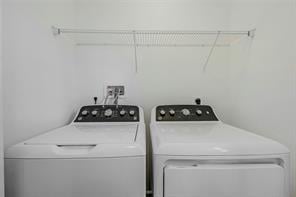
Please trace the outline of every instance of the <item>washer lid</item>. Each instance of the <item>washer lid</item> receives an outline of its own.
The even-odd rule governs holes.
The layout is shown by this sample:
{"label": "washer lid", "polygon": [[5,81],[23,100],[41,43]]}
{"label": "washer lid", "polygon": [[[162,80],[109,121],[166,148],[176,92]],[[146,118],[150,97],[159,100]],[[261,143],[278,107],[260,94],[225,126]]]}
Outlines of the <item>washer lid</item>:
{"label": "washer lid", "polygon": [[30,139],[24,142],[24,144],[29,145],[87,145],[108,144],[127,144],[132,143],[135,141],[137,130],[137,124],[131,124],[129,125],[69,125],[38,136]]}
{"label": "washer lid", "polygon": [[82,125],[73,124],[52,131],[35,137],[10,147],[5,152],[5,159],[47,159],[51,158],[53,159],[82,158],[89,159],[93,158],[124,157],[144,157],[146,153],[145,146],[145,124],[120,124],[122,125],[110,124]]}
{"label": "washer lid", "polygon": [[222,155],[252,155],[279,154],[288,153],[289,151],[286,147],[274,141],[226,124],[219,122],[200,122],[196,123],[171,123],[151,124],[153,147],[154,154],[167,155],[203,155],[207,156]]}

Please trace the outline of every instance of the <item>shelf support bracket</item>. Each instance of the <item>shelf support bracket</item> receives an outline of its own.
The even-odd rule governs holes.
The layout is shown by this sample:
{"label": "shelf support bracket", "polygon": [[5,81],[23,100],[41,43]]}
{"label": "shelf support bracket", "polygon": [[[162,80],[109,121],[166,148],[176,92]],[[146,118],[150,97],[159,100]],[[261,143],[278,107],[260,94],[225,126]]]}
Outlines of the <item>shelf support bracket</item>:
{"label": "shelf support bracket", "polygon": [[219,37],[221,32],[219,31],[218,30],[216,37],[210,50],[209,55],[208,55],[205,63],[203,69],[203,71],[205,71],[209,61],[215,48]]}
{"label": "shelf support bracket", "polygon": [[138,73],[138,65],[137,50],[137,46],[136,35],[136,31],[131,32],[133,33],[133,40],[134,50],[134,54],[135,68],[135,73]]}
{"label": "shelf support bracket", "polygon": [[255,36],[256,29],[251,29],[253,30],[248,31],[248,36],[252,38],[252,40]]}
{"label": "shelf support bracket", "polygon": [[61,30],[58,28],[54,26],[50,27],[52,28],[53,35],[56,36],[61,34]]}

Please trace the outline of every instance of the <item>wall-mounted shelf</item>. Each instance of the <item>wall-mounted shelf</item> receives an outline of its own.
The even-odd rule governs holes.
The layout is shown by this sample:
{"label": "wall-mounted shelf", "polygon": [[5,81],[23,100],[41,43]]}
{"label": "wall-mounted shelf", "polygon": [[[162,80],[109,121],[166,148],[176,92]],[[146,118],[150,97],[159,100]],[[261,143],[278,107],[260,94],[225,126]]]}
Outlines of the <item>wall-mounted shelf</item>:
{"label": "wall-mounted shelf", "polygon": [[243,37],[253,38],[255,35],[255,29],[247,31],[172,31],[148,30],[144,31],[132,30],[107,30],[85,29],[71,29],[52,27],[52,31],[55,36],[62,35],[70,36],[78,46],[114,46],[133,47],[135,62],[135,71],[137,72],[138,69],[137,48],[142,47],[209,47],[209,53],[204,64],[203,70],[205,71],[215,47],[228,47],[237,42]]}

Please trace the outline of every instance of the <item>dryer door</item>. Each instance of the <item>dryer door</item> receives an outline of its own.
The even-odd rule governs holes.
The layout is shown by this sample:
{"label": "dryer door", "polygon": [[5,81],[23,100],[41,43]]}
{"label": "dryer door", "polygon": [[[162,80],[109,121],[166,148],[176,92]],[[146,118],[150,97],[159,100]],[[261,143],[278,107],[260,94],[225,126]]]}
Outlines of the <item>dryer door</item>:
{"label": "dryer door", "polygon": [[189,166],[167,166],[164,171],[164,197],[261,197],[265,196],[272,197],[284,197],[284,169],[280,166],[276,164],[201,164],[203,165]]}

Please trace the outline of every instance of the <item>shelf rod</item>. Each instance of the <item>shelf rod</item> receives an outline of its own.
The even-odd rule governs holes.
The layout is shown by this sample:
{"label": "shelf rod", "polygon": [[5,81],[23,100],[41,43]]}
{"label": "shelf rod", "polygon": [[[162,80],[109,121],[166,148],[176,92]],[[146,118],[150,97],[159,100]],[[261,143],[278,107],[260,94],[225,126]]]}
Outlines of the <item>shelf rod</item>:
{"label": "shelf rod", "polygon": [[[136,48],[137,47],[212,47],[212,44],[136,44]],[[125,44],[107,43],[78,43],[75,45],[80,46],[111,46],[134,47],[135,45],[133,44]],[[216,44],[216,47],[229,47],[232,45],[228,44]]]}
{"label": "shelf rod", "polygon": [[211,56],[212,56],[212,54],[216,46],[218,39],[220,35],[220,32],[218,32],[214,42],[211,49],[209,54],[204,65],[203,70],[204,71],[205,71]]}
{"label": "shelf rod", "polygon": [[146,32],[136,31],[136,34],[158,34],[163,35],[167,34],[182,35],[215,35],[219,32],[224,35],[245,35],[249,36],[249,31],[150,31]]}
{"label": "shelf rod", "polygon": [[179,30],[173,31],[169,31],[163,30],[165,31],[157,30],[106,30],[86,29],[74,29],[58,28],[53,26],[52,29],[54,35],[58,35],[65,34],[70,33],[68,34],[73,34],[77,33],[77,34],[81,33],[90,34],[128,34],[132,35],[145,34],[165,34],[186,35],[196,35],[200,34],[211,35],[215,35],[218,33],[221,35],[245,35],[250,37],[254,36],[254,30],[246,31],[177,31]]}

